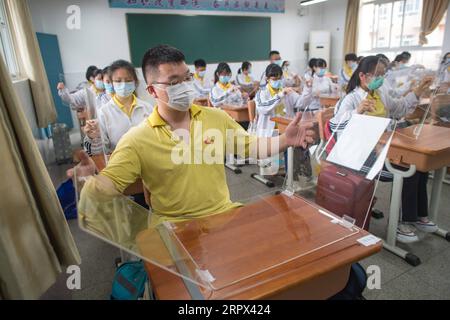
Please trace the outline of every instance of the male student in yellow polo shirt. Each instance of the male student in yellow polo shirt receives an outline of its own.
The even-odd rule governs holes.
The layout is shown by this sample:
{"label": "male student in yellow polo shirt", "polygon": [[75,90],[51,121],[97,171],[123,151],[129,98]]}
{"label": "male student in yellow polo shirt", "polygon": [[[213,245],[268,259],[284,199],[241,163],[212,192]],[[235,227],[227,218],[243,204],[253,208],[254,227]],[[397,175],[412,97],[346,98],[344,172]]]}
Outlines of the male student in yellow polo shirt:
{"label": "male student in yellow polo shirt", "polygon": [[[143,58],[142,69],[149,93],[158,101],[150,117],[140,125],[132,129],[122,137],[110,159],[108,165],[95,179],[105,187],[122,192],[140,176],[145,186],[151,193],[151,202],[154,216],[158,222],[183,220],[213,214],[221,213],[241,205],[231,202],[227,185],[223,160],[227,143],[226,130],[231,131],[235,135],[233,142],[243,141],[246,154],[253,151],[262,157],[267,156],[260,150],[267,147],[268,155],[281,153],[290,146],[304,147],[313,142],[313,132],[310,124],[300,124],[300,115],[287,127],[283,135],[270,138],[259,138],[251,136],[225,112],[219,109],[198,106],[192,104],[195,94],[189,69],[185,62],[185,55],[176,48],[160,45],[147,51]],[[221,157],[221,163],[213,163],[201,157],[206,149],[215,147],[216,157]],[[76,171],[93,174],[94,168],[86,157]],[[179,151],[191,151],[191,155],[186,158],[180,155]],[[94,195],[85,193],[86,187],[82,193],[81,198]],[[256,151],[256,145],[263,146]]]}

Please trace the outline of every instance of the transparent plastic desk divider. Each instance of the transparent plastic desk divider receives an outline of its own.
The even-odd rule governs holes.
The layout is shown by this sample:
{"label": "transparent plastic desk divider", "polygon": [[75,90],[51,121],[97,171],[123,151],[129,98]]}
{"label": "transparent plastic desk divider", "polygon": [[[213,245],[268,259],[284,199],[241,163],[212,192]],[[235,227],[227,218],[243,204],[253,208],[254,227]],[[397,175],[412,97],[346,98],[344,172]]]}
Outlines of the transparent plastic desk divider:
{"label": "transparent plastic desk divider", "polygon": [[[323,126],[328,134],[323,133],[319,145],[312,148],[312,153],[309,158],[312,164],[317,166],[318,175],[316,180],[311,174],[312,192],[308,199],[319,208],[326,208],[336,214],[341,224],[346,225],[352,223],[361,228],[367,227],[374,202],[376,192],[380,178],[389,179],[389,174],[382,169],[386,158],[392,135],[391,128],[395,128],[396,123],[385,118],[362,115],[358,115],[348,111],[336,117],[331,124],[324,121]],[[288,195],[299,193],[303,196],[303,192],[298,190],[295,183],[289,183],[287,178],[284,183],[283,192]],[[356,199],[351,199],[348,193],[350,186],[356,183],[360,183],[357,188],[355,194]],[[300,167],[295,161],[301,161],[303,166],[308,166],[304,158],[293,157],[294,167]],[[324,118],[325,110],[315,112],[316,122]]]}
{"label": "transparent plastic desk divider", "polygon": [[419,103],[414,111],[406,116],[406,121],[398,121],[396,135],[399,139],[406,139],[419,140],[425,125],[433,124],[440,121],[446,122],[450,121],[450,119],[441,119],[442,117],[438,111],[440,105],[446,101],[448,106],[449,101],[444,97],[448,95],[448,84],[446,87],[440,80],[437,72],[424,69],[417,69],[411,76],[411,80],[414,80],[418,84],[426,77],[434,77],[434,80],[427,94],[423,94],[419,99]]}
{"label": "transparent plastic desk divider", "polygon": [[282,195],[265,197],[258,201],[222,214],[218,214],[200,219],[190,219],[185,215],[185,221],[156,223],[156,216],[135,203],[131,199],[108,188],[98,176],[87,176],[80,170],[76,170],[74,175],[77,197],[79,226],[84,231],[102,240],[144,260],[152,265],[178,276],[183,280],[192,297],[211,298],[220,290],[222,298],[290,273],[291,269],[283,266],[294,263],[297,267],[336,251],[355,244],[344,240],[359,233],[360,229],[349,223],[342,223],[341,219],[308,201],[296,196],[289,197]]}

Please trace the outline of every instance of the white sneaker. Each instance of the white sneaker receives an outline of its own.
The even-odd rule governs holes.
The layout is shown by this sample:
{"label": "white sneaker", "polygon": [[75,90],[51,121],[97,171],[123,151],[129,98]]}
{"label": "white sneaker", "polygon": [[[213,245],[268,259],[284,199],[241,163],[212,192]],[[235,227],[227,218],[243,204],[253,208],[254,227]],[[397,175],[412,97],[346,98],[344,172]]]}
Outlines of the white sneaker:
{"label": "white sneaker", "polygon": [[438,231],[438,227],[435,223],[430,220],[426,219],[422,220],[418,220],[418,221],[414,223],[414,226],[421,231],[428,233],[436,233],[434,232]]}
{"label": "white sneaker", "polygon": [[397,231],[397,235],[396,237],[399,242],[406,243],[413,243],[419,241],[419,239],[415,233],[414,230],[411,225],[400,223],[398,226]]}

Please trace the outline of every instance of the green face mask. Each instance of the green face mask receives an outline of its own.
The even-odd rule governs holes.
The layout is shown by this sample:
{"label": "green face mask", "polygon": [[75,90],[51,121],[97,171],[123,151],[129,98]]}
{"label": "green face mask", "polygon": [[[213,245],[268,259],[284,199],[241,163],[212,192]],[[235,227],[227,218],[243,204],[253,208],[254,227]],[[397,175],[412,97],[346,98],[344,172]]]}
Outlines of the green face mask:
{"label": "green face mask", "polygon": [[384,77],[380,76],[374,79],[368,84],[368,88],[370,91],[374,91],[378,89],[383,85],[384,81]]}

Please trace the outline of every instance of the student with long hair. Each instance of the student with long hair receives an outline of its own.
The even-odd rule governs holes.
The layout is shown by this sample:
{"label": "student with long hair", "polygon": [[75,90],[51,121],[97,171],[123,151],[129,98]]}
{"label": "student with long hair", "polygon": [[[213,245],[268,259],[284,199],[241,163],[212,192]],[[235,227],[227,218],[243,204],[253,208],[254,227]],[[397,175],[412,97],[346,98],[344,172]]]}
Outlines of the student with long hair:
{"label": "student with long hair", "polygon": [[231,69],[227,63],[221,62],[217,67],[214,74],[215,78],[214,80],[215,84],[211,91],[210,96],[210,100],[213,106],[218,108],[225,106],[229,108],[240,107],[244,104],[244,98],[249,96],[247,93],[242,93],[236,85],[233,85],[231,81],[232,77],[232,73]]}
{"label": "student with long hair", "polygon": [[[385,117],[398,120],[415,110],[419,102],[420,97],[432,82],[432,78],[424,78],[418,87],[404,97],[396,99],[391,96],[383,85],[386,68],[384,60],[374,56],[370,56],[363,59],[350,80],[347,90],[347,94],[337,105],[335,115],[330,122],[330,129],[335,132],[338,139],[341,133],[345,128],[353,114],[362,114],[379,117]],[[428,219],[428,205],[426,188],[428,173],[418,172],[412,177],[404,179],[402,198],[402,222],[398,225],[397,238],[400,242],[409,243],[419,240],[411,226],[412,223],[416,228],[426,232],[435,232],[437,228],[436,224]]]}

